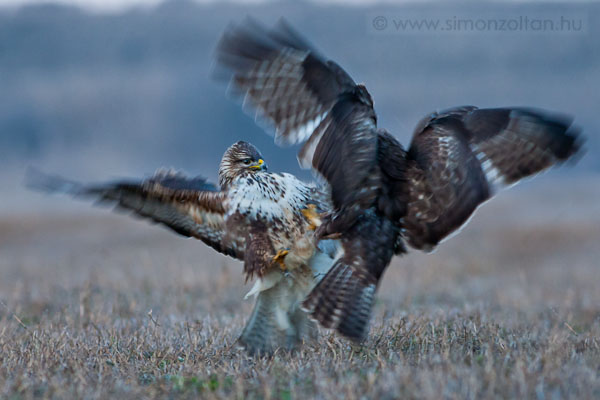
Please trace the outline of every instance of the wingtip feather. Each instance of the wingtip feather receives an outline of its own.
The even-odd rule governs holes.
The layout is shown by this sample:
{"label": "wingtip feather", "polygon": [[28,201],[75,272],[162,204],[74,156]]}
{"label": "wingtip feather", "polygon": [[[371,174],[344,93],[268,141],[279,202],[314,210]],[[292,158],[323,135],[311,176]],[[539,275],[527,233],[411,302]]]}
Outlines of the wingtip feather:
{"label": "wingtip feather", "polygon": [[47,174],[33,167],[28,167],[25,174],[24,180],[24,184],[28,189],[48,193],[58,193],[77,194],[81,186],[81,185],[76,182],[68,180],[57,175]]}

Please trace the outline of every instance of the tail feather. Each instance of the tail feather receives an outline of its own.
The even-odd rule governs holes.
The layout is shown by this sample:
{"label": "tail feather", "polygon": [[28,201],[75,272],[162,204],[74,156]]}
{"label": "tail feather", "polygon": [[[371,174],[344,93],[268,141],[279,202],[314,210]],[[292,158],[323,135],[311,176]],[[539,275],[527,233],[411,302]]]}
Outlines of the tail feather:
{"label": "tail feather", "polygon": [[238,341],[250,354],[269,354],[278,349],[292,350],[303,340],[311,337],[316,332],[314,324],[308,319],[308,315],[300,309],[300,303],[307,291],[290,276],[277,281],[272,287],[258,291],[255,305],[251,315]]}
{"label": "tail feather", "polygon": [[300,308],[299,303],[298,306],[290,315],[292,323],[296,330],[296,334],[298,342],[311,341],[316,340],[318,336],[318,332],[316,323],[309,316],[305,311]]}
{"label": "tail feather", "polygon": [[287,318],[287,316],[278,311],[279,296],[277,284],[276,286],[258,293],[253,311],[238,341],[239,344],[252,354],[266,354],[271,353],[280,347],[287,347],[288,342],[286,332],[282,327],[286,322],[281,320]]}
{"label": "tail feather", "polygon": [[252,354],[263,354],[270,353],[280,347],[285,347],[286,341],[285,331],[281,330],[277,321],[277,317],[276,306],[277,302],[275,290],[272,288],[258,294],[254,308],[250,317],[238,341],[239,344]]}
{"label": "tail feather", "polygon": [[374,301],[374,296],[377,285],[375,281],[358,272],[341,260],[338,260],[335,265],[307,297],[303,304],[303,308],[325,327],[335,329],[341,334],[354,341],[360,341],[364,339],[367,333],[369,320]]}

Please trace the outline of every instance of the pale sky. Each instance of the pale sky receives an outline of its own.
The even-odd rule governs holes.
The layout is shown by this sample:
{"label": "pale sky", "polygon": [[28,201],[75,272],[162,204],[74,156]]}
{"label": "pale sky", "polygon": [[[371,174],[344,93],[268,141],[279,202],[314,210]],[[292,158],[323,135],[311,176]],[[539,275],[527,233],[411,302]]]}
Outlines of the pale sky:
{"label": "pale sky", "polygon": [[[7,7],[12,8],[26,5],[41,4],[60,4],[76,6],[83,8],[90,11],[101,12],[119,12],[134,7],[153,7],[167,0],[0,0],[0,7]],[[273,0],[235,0],[239,3],[262,3]],[[191,0],[198,3],[213,3],[220,0]]]}
{"label": "pale sky", "polygon": [[[41,4],[60,4],[77,6],[92,12],[107,13],[121,12],[134,7],[139,7],[144,8],[153,7],[167,0],[0,0],[0,10],[3,8],[14,8],[26,5]],[[421,1],[415,0],[311,0],[316,3],[321,3],[353,5],[365,5],[381,3],[385,4],[402,3],[418,3]],[[274,2],[278,0],[226,0],[227,1],[250,4],[256,3]],[[213,3],[224,0],[191,0],[198,3]],[[524,3],[542,2],[550,2],[547,0],[529,0]],[[519,0],[508,0],[513,3],[524,2]],[[577,2],[587,2],[593,0],[580,0]],[[565,0],[555,0],[555,2],[561,2]]]}

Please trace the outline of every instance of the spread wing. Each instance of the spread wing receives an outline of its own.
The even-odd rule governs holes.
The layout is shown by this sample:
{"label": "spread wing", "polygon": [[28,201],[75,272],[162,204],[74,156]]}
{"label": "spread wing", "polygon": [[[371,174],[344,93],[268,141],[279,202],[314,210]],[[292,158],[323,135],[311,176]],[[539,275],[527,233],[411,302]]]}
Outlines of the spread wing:
{"label": "spread wing", "polygon": [[269,31],[252,20],[229,28],[223,35],[217,48],[217,62],[231,74],[231,82],[234,93],[245,96],[244,102],[251,107],[257,118],[263,119],[274,128],[277,142],[290,144],[305,141],[322,122],[341,94],[350,91],[355,87],[355,83],[343,69],[333,62],[325,60],[320,56],[297,34],[282,20],[275,28]]}
{"label": "spread wing", "polygon": [[221,253],[240,259],[244,258],[245,238],[228,234],[225,228],[226,194],[201,177],[187,178],[183,174],[168,170],[159,170],[152,178],[139,181],[120,181],[103,184],[82,184],[69,181],[59,177],[46,175],[39,172],[29,171],[26,181],[29,187],[48,192],[63,192],[74,196],[95,199],[102,204],[113,204],[119,209],[132,211],[134,214],[164,225],[184,236],[197,238]]}
{"label": "spread wing", "polygon": [[404,218],[404,236],[412,247],[428,250],[465,223],[479,205],[488,199],[499,189],[544,170],[573,156],[580,148],[579,131],[571,125],[572,119],[535,110],[515,108],[481,109],[471,106],[455,108],[428,116],[417,126],[407,156],[407,180],[409,192],[407,214]]}
{"label": "spread wing", "polygon": [[372,99],[364,86],[356,84],[342,68],[320,56],[284,23],[269,31],[255,24],[248,23],[229,29],[218,46],[218,62],[232,72],[231,84],[237,93],[244,96],[244,105],[253,108],[258,119],[266,120],[274,129],[277,143],[305,143],[299,153],[299,162],[304,167],[311,167],[326,179],[330,186],[334,212],[316,235],[340,233],[344,252],[336,263],[305,300],[304,307],[326,327],[330,327],[351,338],[359,339],[364,336],[378,281],[395,252],[404,252],[403,237],[415,248],[428,250],[465,223],[477,206],[489,198],[500,185],[512,183],[543,170],[574,155],[580,146],[570,120],[535,111],[520,109],[479,110],[474,107],[462,107],[429,116],[419,124],[408,152],[390,135],[377,128]]}
{"label": "spread wing", "polygon": [[332,201],[336,209],[342,209],[349,205],[372,200],[373,196],[368,184],[376,158],[377,139],[376,116],[373,110],[371,97],[363,86],[355,84],[351,77],[337,64],[322,57],[315,51],[283,21],[270,31],[250,20],[238,26],[233,26],[225,32],[217,48],[217,62],[231,73],[231,85],[235,93],[244,96],[244,105],[252,109],[257,119],[265,121],[274,128],[276,143],[283,144],[306,142],[299,153],[299,163],[306,168],[313,168],[331,184]]}

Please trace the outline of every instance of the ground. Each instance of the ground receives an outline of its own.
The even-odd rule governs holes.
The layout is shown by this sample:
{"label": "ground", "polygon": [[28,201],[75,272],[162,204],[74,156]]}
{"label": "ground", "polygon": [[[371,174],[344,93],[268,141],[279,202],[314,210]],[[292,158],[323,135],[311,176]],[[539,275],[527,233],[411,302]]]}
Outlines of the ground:
{"label": "ground", "polygon": [[234,346],[253,304],[242,299],[250,284],[244,285],[240,263],[217,254],[197,241],[183,239],[159,227],[98,208],[86,213],[37,211],[29,214],[2,215],[0,228],[0,398],[145,398],[149,397],[264,398],[522,398],[555,399],[600,397],[600,237],[599,186],[597,181],[557,182],[553,180],[505,192],[481,209],[461,234],[447,241],[433,254],[412,252],[406,257],[396,258],[383,279],[368,340],[361,346],[353,346],[329,331],[321,330],[319,340],[292,354],[281,352],[272,357],[252,358]]}

